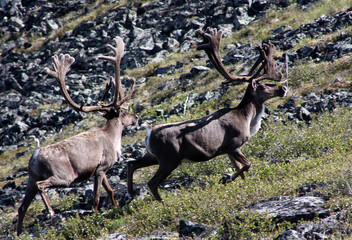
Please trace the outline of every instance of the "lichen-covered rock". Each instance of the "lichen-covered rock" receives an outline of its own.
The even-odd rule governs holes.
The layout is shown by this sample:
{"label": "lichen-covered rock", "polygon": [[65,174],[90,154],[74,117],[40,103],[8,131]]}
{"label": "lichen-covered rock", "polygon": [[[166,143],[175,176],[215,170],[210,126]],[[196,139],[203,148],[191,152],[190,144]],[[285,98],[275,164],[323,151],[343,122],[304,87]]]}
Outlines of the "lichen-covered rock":
{"label": "lichen-covered rock", "polygon": [[308,196],[304,196],[293,198],[286,196],[278,196],[273,198],[261,201],[261,202],[250,204],[247,208],[256,212],[260,214],[264,214],[275,219],[279,221],[286,221],[297,222],[301,220],[310,220],[318,216],[320,217],[329,215],[329,210],[325,207],[326,201],[319,197]]}

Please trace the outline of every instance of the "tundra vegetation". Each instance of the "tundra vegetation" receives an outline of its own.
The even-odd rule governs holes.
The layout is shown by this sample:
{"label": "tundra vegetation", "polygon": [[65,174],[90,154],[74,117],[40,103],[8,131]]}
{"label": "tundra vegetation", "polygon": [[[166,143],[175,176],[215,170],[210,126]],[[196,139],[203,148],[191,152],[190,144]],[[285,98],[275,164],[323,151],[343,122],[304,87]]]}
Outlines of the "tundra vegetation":
{"label": "tundra vegetation", "polygon": [[[28,209],[24,222],[25,227],[30,224],[39,231],[46,227],[48,233],[39,237],[43,239],[95,239],[106,234],[116,232],[130,236],[145,236],[153,232],[178,232],[179,220],[185,219],[206,224],[211,228],[217,229],[216,238],[250,239],[263,238],[271,239],[300,223],[278,222],[268,216],[253,213],[246,208],[248,204],[280,195],[296,197],[300,194],[299,189],[307,185],[318,184],[313,194],[327,198],[327,207],[332,211],[349,210],[343,222],[343,228],[352,229],[352,189],[352,109],[339,106],[332,111],[313,116],[310,123],[291,121],[285,114],[279,115],[282,121],[277,121],[270,117],[262,123],[262,129],[254,136],[241,149],[252,163],[251,169],[246,176],[246,181],[238,180],[225,185],[218,183],[224,172],[231,171],[231,163],[226,156],[220,156],[207,162],[191,165],[186,163],[173,171],[169,178],[191,177],[202,184],[194,184],[189,188],[182,188],[172,191],[159,190],[164,204],[154,200],[150,194],[135,199],[130,204],[116,209],[105,209],[83,216],[76,215],[68,218],[58,226],[48,227],[35,220],[44,207],[40,199],[35,200]],[[154,114],[157,109],[169,110],[173,105],[182,101],[192,92],[198,93],[217,88],[224,79],[214,69],[195,78],[188,90],[181,89],[161,91],[156,88],[163,82],[180,76],[178,72],[163,77],[151,76],[155,68],[170,66],[182,58],[187,63],[183,68],[183,73],[189,72],[193,65],[205,65],[204,58],[198,58],[196,51],[186,53],[177,53],[160,63],[151,63],[144,67],[126,70],[126,75],[137,78],[150,75],[150,80],[136,88],[134,98],[135,103],[142,102],[147,105],[138,116],[143,120]],[[331,62],[296,61],[294,66],[289,68],[288,77],[290,81],[288,97],[269,100],[266,105],[272,111],[290,97],[305,95],[312,92],[327,92],[351,87],[352,65],[351,56],[346,56]],[[259,43],[267,37],[268,31],[286,25],[296,27],[300,24],[308,23],[317,17],[346,10],[346,6],[351,6],[351,1],[341,0],[337,1],[319,1],[305,9],[292,5],[285,9],[269,9],[263,18],[240,30],[224,40],[222,46],[235,41],[253,41]],[[179,116],[175,115],[169,118],[158,118],[157,123],[174,122],[202,117],[208,111],[213,112],[230,104],[236,105],[246,86],[242,85],[233,85],[221,100],[206,101]],[[31,152],[19,157],[15,155],[23,149],[4,152],[0,157],[2,163],[0,173],[0,188],[7,183],[6,176],[26,168]],[[1,219],[0,232],[14,230],[13,220],[17,214],[18,203],[16,208],[6,208],[3,213],[6,217]],[[77,198],[74,194],[68,197],[51,199],[52,207],[64,211],[72,210],[73,203],[77,202]],[[83,131],[70,125],[60,134],[42,143],[45,146]],[[135,183],[143,183],[148,181],[156,171],[155,166],[137,171],[134,178]],[[337,37],[335,32],[320,38],[298,43],[295,48],[305,45],[317,46]],[[138,143],[143,144],[146,132],[140,131],[133,136],[127,136],[122,139],[122,145]],[[86,127],[104,125],[100,119],[92,115],[88,115]],[[341,30],[351,35],[352,27],[349,26]],[[331,238],[342,238],[339,232],[335,232]],[[26,177],[15,179],[20,184]],[[24,234],[20,238],[29,239],[29,235]],[[239,70],[240,66],[235,65],[233,70]],[[313,222],[319,222],[317,217]]]}

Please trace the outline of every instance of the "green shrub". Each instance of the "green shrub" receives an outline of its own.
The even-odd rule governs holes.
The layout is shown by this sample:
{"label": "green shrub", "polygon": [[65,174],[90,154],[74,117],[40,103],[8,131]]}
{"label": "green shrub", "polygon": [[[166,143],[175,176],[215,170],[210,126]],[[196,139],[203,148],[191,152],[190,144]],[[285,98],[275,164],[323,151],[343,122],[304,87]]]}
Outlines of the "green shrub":
{"label": "green shrub", "polygon": [[352,114],[351,110],[343,108],[339,108],[332,113],[326,112],[311,122],[310,126],[303,123],[295,123],[286,119],[284,123],[275,123],[274,120],[270,120],[257,135],[250,139],[249,144],[244,147],[244,151],[249,155],[264,159],[272,162],[279,161],[289,161],[309,157],[318,157],[332,151],[343,152],[350,151],[352,144]]}

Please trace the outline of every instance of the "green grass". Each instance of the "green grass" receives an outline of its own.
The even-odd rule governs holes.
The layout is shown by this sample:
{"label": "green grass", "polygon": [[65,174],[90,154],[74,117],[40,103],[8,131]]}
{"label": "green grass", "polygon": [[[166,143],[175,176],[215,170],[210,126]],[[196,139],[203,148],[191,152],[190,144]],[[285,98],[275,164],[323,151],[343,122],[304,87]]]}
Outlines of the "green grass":
{"label": "green grass", "polygon": [[[341,0],[337,1],[331,0],[322,0],[310,5],[308,8],[299,8],[296,4],[292,4],[286,8],[273,8],[267,11],[264,17],[258,21],[232,35],[231,39],[238,41],[245,41],[249,39],[252,41],[259,43],[264,39],[268,38],[271,35],[270,30],[276,29],[282,26],[287,25],[293,29],[297,28],[301,25],[309,23],[323,15],[335,14],[352,6],[352,0]],[[228,44],[227,40],[223,41]]]}
{"label": "green grass", "polygon": [[[319,92],[329,90],[335,90],[338,88],[348,88],[352,86],[352,82],[350,77],[352,73],[352,69],[351,56],[345,56],[345,57],[338,59],[334,63],[329,62],[313,63],[309,62],[300,62],[296,63],[295,68],[289,72],[289,84],[293,89],[295,95],[300,94],[304,95],[310,92]],[[340,81],[334,81],[339,77]]]}
{"label": "green grass", "polygon": [[[183,219],[203,223],[219,230],[217,237],[244,238],[258,238],[262,236],[273,238],[295,224],[285,222],[277,225],[268,217],[248,211],[245,207],[250,203],[280,195],[297,196],[299,187],[315,183],[325,183],[325,185],[315,190],[321,195],[329,199],[327,206],[334,210],[348,209],[352,207],[351,203],[352,197],[349,186],[352,181],[352,156],[351,152],[352,142],[352,109],[338,108],[332,113],[325,113],[318,117],[310,126],[303,124],[288,121],[284,123],[269,121],[262,130],[243,147],[243,152],[253,164],[247,175],[247,180],[243,181],[239,179],[226,185],[219,184],[218,181],[231,166],[229,161],[224,155],[206,163],[196,164],[185,164],[175,170],[171,177],[181,177],[186,175],[205,183],[205,187],[195,184],[189,189],[182,188],[174,192],[160,190],[164,205],[152,200],[151,196],[134,200],[131,204],[120,209],[104,211],[103,214],[94,214],[84,217],[75,217],[66,221],[61,231],[52,230],[48,235],[43,236],[44,239],[83,239],[110,232],[120,232],[130,237],[146,235],[153,231],[177,231],[179,220]],[[352,227],[350,215],[346,222],[346,226]],[[149,168],[149,176],[156,168]],[[35,216],[36,211],[32,210],[29,215]],[[37,209],[36,204],[32,208]]]}
{"label": "green grass", "polygon": [[[352,146],[351,138],[352,134],[352,121],[350,109],[339,109],[337,113],[324,113],[324,117],[320,117],[313,121],[309,127],[303,126],[300,124],[293,124],[289,121],[286,121],[287,126],[276,125],[272,122],[264,126],[265,131],[259,134],[259,136],[251,140],[251,146],[248,152],[251,155],[256,155],[269,161],[277,161],[292,160],[302,158],[312,157],[316,158],[321,156],[325,152],[336,151],[339,153],[348,152]],[[342,114],[342,116],[336,116],[336,114]],[[328,136],[333,132],[333,136]],[[273,141],[276,145],[271,145]]]}

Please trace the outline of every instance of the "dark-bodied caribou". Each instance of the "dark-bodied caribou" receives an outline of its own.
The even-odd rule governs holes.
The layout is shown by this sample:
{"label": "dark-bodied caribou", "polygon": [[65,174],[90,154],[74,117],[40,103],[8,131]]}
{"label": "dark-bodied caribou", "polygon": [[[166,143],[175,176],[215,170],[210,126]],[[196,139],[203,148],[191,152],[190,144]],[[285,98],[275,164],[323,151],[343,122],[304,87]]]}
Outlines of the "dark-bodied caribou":
{"label": "dark-bodied caribou", "polygon": [[[278,71],[276,63],[273,59],[275,48],[271,43],[256,47],[260,53],[259,57],[247,76],[233,76],[226,70],[222,63],[220,55],[220,45],[222,36],[222,32],[215,29],[207,29],[207,31],[198,30],[197,33],[203,37],[203,42],[193,42],[193,46],[200,50],[205,50],[210,60],[219,73],[228,80],[223,83],[238,82],[247,82],[248,86],[243,99],[237,107],[220,109],[212,114],[198,119],[175,123],[152,126],[146,125],[148,134],[145,139],[145,144],[147,152],[144,156],[137,160],[128,162],[127,166],[128,188],[129,195],[133,196],[133,174],[136,169],[159,164],[158,170],[148,183],[148,186],[155,199],[161,201],[158,191],[159,184],[170,175],[172,171],[178,167],[182,162],[199,162],[206,161],[223,154],[227,154],[237,171],[228,179],[224,178],[222,181],[233,180],[239,176],[245,178],[244,172],[250,168],[251,164],[249,160],[241,153],[240,148],[246,142],[259,130],[264,109],[263,103],[270,98],[286,96],[287,88],[283,85],[267,84],[261,83],[262,80],[267,79],[280,82],[282,78],[282,74]],[[265,72],[261,75],[262,69]],[[259,64],[259,69],[255,72]]]}

